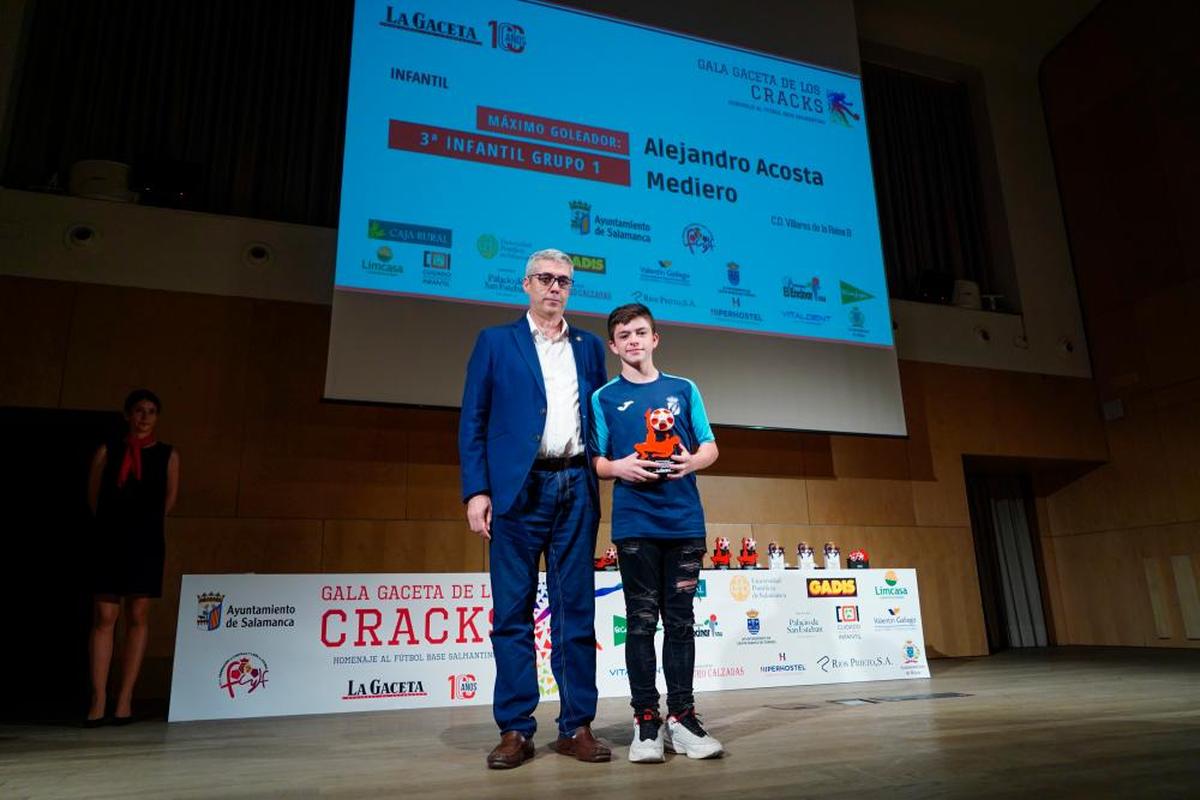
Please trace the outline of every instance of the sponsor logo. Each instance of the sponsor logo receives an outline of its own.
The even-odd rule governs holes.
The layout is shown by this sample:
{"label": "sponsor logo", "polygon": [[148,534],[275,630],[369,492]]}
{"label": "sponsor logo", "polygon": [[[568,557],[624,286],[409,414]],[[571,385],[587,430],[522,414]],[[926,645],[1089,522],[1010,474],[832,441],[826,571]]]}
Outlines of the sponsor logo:
{"label": "sponsor logo", "polygon": [[470,700],[474,698],[478,691],[478,682],[475,675],[471,674],[449,675],[449,688],[451,700]]}
{"label": "sponsor logo", "polygon": [[814,615],[810,613],[803,612],[798,616],[788,618],[787,631],[790,634],[802,636],[810,636],[819,635],[824,632],[824,628]]}
{"label": "sponsor logo", "polygon": [[902,650],[903,654],[903,664],[906,665],[916,664],[920,662],[921,652],[917,645],[911,640],[907,640],[904,645]]}
{"label": "sponsor logo", "polygon": [[[673,268],[673,262],[669,260],[658,260],[655,266],[640,266],[639,273],[643,282],[660,283],[678,286],[690,286],[691,274]],[[688,301],[687,305],[694,305],[693,301]]]}
{"label": "sponsor logo", "polygon": [[729,591],[730,595],[735,601],[742,602],[746,600],[750,597],[751,591],[750,581],[745,576],[739,575],[734,575],[729,582]]}
{"label": "sponsor logo", "polygon": [[886,615],[876,615],[873,619],[873,623],[877,629],[915,629],[917,626],[917,618],[913,615],[906,615],[902,613],[902,608],[898,606],[886,609]]}
{"label": "sponsor logo", "polygon": [[220,670],[218,678],[218,687],[227,692],[231,699],[250,694],[264,688],[267,683],[268,667],[264,659],[255,653],[243,652],[234,655],[225,661]]}
{"label": "sponsor logo", "polygon": [[738,264],[734,262],[727,263],[726,276],[729,285],[719,288],[719,293],[731,296],[731,305],[736,308],[741,306],[741,302],[743,298],[753,298],[755,295],[751,290],[739,287],[741,281],[742,267]]}
{"label": "sponsor logo", "polygon": [[827,302],[827,297],[821,290],[819,277],[813,276],[808,282],[800,283],[789,277],[785,279],[782,289],[783,298],[798,300],[823,303]]}
{"label": "sponsor logo", "polygon": [[617,410],[621,412],[625,411],[633,402],[633,400],[626,400],[617,407]]}
{"label": "sponsor logo", "polygon": [[836,607],[836,614],[837,622],[841,624],[857,624],[860,622],[858,605],[840,605]]}
{"label": "sponsor logo", "polygon": [[428,696],[421,681],[387,680],[377,678],[367,682],[348,680],[346,693],[342,696],[342,700],[361,699],[382,699],[424,697]]}
{"label": "sponsor logo", "polygon": [[451,253],[436,251],[424,251],[424,267],[428,269],[449,270],[451,265]]}
{"label": "sponsor logo", "polygon": [[197,618],[197,624],[200,630],[214,631],[220,628],[225,594],[209,592],[198,595]]}
{"label": "sponsor logo", "polygon": [[294,605],[286,604],[273,604],[240,606],[230,603],[224,610],[224,627],[229,628],[257,629],[272,628],[294,628],[296,609]]}
{"label": "sponsor logo", "polygon": [[846,669],[870,669],[893,665],[891,658],[882,655],[850,658],[846,658],[824,655],[818,659],[817,664],[823,672],[828,672]]}
{"label": "sponsor logo", "polygon": [[612,624],[613,640],[614,646],[618,646],[622,645],[626,642],[627,634],[627,618],[614,615],[612,619]]}
{"label": "sponsor logo", "polygon": [[371,219],[368,222],[368,235],[369,239],[392,241],[407,244],[414,244],[450,248],[452,244],[452,230],[444,228],[383,220]]}
{"label": "sponsor logo", "polygon": [[518,54],[524,51],[526,44],[525,30],[520,26],[513,23],[493,21],[488,22],[491,32],[491,46],[495,49]]}
{"label": "sponsor logo", "polygon": [[759,618],[759,612],[756,610],[750,610],[746,612],[746,621],[747,631],[750,635],[755,636],[759,635],[761,630],[761,622]]}
{"label": "sponsor logo", "polygon": [[517,295],[523,295],[522,279],[515,276],[497,272],[491,272],[486,275],[485,280],[485,287],[489,292],[493,292]]}
{"label": "sponsor logo", "polygon": [[853,105],[847,98],[845,93],[831,90],[827,92],[826,97],[831,123],[849,128],[854,127],[852,123],[860,121],[860,115],[853,111]]}
{"label": "sponsor logo", "polygon": [[731,286],[737,286],[740,282],[740,266],[734,262],[729,262],[727,265],[727,278]]}
{"label": "sponsor logo", "polygon": [[382,262],[387,263],[391,261],[394,255],[392,249],[388,246],[382,245],[376,249],[376,257]]}
{"label": "sponsor logo", "polygon": [[576,254],[569,254],[576,271],[599,274],[606,274],[606,259],[601,257]]}
{"label": "sponsor logo", "polygon": [[591,231],[591,205],[584,201],[574,200],[569,202],[570,214],[570,229],[580,235],[588,235]]}
{"label": "sponsor logo", "polygon": [[703,598],[707,596],[706,579],[699,579],[696,587],[695,597],[699,598]]}
{"label": "sponsor logo", "polygon": [[685,307],[690,308],[695,306],[695,302],[691,298],[660,294],[652,294],[638,290],[632,293],[632,299],[637,302],[652,306],[666,306]]}
{"label": "sponsor logo", "polygon": [[760,645],[775,644],[774,638],[763,633],[762,628],[762,615],[758,610],[752,609],[746,612],[746,628],[747,634],[738,640],[738,645]]}
{"label": "sponsor logo", "polygon": [[837,579],[823,578],[813,578],[806,581],[808,597],[857,597],[857,583],[855,578],[841,578]]}
{"label": "sponsor logo", "polygon": [[866,327],[866,317],[863,311],[859,307],[855,306],[848,311],[848,318],[851,328],[857,331],[863,331]]}
{"label": "sponsor logo", "polygon": [[380,26],[402,31],[422,34],[472,45],[483,45],[472,25],[428,15],[419,11],[414,13],[398,12],[393,6],[387,5],[384,19],[379,22]]}
{"label": "sponsor logo", "polygon": [[500,251],[500,243],[496,236],[489,234],[484,234],[479,236],[476,242],[476,248],[478,253],[484,258],[489,260],[495,257]]}
{"label": "sponsor logo", "polygon": [[842,305],[846,305],[866,301],[874,298],[874,295],[844,281],[839,281],[841,298]]}
{"label": "sponsor logo", "polygon": [[684,228],[682,234],[682,240],[685,247],[694,255],[698,253],[705,254],[713,250],[715,246],[715,240],[710,230],[705,226],[694,222]]}
{"label": "sponsor logo", "polygon": [[800,672],[805,671],[805,665],[798,663],[794,663],[788,662],[786,652],[779,652],[777,660],[778,663],[765,665],[760,666],[760,672],[767,673],[777,673]]}
{"label": "sponsor logo", "polygon": [[907,597],[909,593],[909,589],[899,584],[899,579],[896,573],[892,570],[888,570],[884,576],[884,586],[876,586],[874,590],[875,595],[880,597],[899,598]]}
{"label": "sponsor logo", "polygon": [[719,630],[718,616],[714,613],[709,616],[699,624],[694,626],[694,634],[695,638],[719,638],[723,636],[723,632]]}

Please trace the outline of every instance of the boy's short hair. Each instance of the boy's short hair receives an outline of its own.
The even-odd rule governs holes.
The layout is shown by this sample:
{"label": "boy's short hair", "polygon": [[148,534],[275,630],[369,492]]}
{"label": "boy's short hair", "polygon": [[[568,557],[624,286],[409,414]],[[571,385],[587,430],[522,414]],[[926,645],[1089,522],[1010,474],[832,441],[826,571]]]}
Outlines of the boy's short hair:
{"label": "boy's short hair", "polygon": [[652,333],[656,333],[656,324],[653,316],[648,307],[640,303],[630,303],[618,307],[611,312],[607,321],[608,339],[612,341],[615,328],[619,325],[626,324],[639,317],[644,317],[649,321]]}

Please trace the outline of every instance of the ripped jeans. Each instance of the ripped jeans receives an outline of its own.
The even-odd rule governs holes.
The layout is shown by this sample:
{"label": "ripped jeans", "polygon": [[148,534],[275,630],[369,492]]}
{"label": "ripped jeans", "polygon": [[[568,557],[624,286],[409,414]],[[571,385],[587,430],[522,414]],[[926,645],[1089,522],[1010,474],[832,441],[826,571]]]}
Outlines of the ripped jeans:
{"label": "ripped jeans", "polygon": [[693,679],[695,656],[693,601],[706,544],[703,537],[680,539],[646,538],[623,539],[617,543],[627,618],[626,663],[631,690],[631,704],[635,711],[658,709],[660,696],[656,686],[656,658],[654,639],[661,615],[663,626],[663,669],[666,681],[668,714],[681,714],[694,706]]}

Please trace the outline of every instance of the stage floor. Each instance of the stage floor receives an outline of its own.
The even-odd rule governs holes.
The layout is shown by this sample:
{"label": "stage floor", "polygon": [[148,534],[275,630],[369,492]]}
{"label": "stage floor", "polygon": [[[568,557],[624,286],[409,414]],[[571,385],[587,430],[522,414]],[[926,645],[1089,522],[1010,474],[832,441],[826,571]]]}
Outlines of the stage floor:
{"label": "stage floor", "polygon": [[[445,709],[168,724],[160,720],[93,730],[47,726],[0,725],[0,798],[426,797],[738,797],[878,798],[992,796],[1200,797],[1200,650],[1056,648],[1005,652],[988,658],[934,660],[932,679],[706,693],[698,697],[698,708],[710,730],[727,745],[726,758],[705,762],[670,756],[664,765],[634,765],[625,760],[632,733],[631,711],[622,699],[602,700],[594,729],[616,745],[610,764],[580,764],[548,750],[558,704],[544,704],[539,710],[538,757],[513,771],[487,771],[483,758],[498,739],[488,708]],[[970,695],[847,705],[830,701],[898,697],[932,693],[961,693]]]}

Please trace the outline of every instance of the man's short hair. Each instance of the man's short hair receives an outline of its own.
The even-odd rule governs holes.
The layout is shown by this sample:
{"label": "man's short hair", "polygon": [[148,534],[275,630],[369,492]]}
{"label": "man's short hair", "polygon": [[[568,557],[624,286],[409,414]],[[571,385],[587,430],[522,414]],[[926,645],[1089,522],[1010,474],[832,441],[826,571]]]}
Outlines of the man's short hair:
{"label": "man's short hair", "polygon": [[617,307],[611,312],[608,318],[607,325],[609,340],[612,341],[615,328],[619,325],[627,324],[637,318],[644,317],[649,321],[652,333],[656,333],[656,324],[653,316],[648,307],[640,303],[631,303]]}
{"label": "man's short hair", "polygon": [[128,394],[124,402],[124,411],[127,415],[131,413],[138,404],[143,401],[150,401],[155,407],[157,413],[161,413],[162,407],[160,399],[153,391],[143,388],[139,388],[134,390]]}
{"label": "man's short hair", "polygon": [[569,268],[573,276],[574,265],[573,262],[568,254],[560,250],[552,248],[548,248],[537,251],[530,255],[527,261],[525,271],[525,278],[537,272],[535,264],[539,261],[551,261],[559,263]]}

